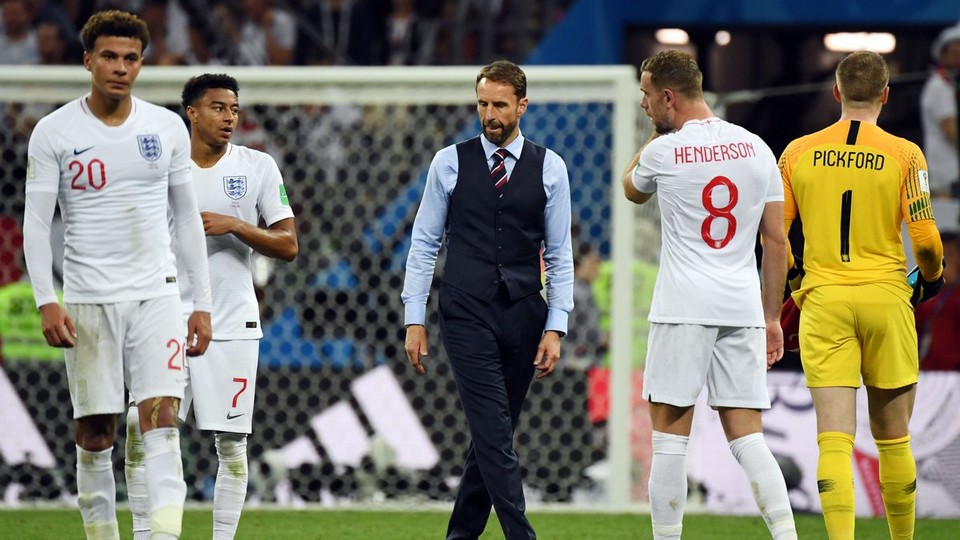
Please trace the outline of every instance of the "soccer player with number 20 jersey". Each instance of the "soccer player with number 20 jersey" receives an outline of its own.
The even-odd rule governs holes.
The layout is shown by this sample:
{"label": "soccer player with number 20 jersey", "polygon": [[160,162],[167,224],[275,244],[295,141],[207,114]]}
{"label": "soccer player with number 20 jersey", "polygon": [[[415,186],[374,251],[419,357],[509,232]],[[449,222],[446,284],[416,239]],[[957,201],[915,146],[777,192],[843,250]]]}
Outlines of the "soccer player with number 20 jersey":
{"label": "soccer player with number 20 jersey", "polygon": [[[156,539],[180,537],[185,490],[176,417],[185,382],[185,356],[203,354],[210,338],[210,289],[203,229],[191,183],[188,134],[177,114],[131,96],[131,89],[142,65],[142,54],[150,39],[146,26],[137,16],[118,11],[104,11],[91,16],[81,32],[84,66],[92,75],[92,91],[58,109],[39,121],[29,141],[24,228],[26,261],[48,345],[66,348],[65,359],[76,430],[78,503],[88,539],[118,539],[112,456],[117,414],[126,410],[125,384],[136,397],[143,441],[150,520]],[[58,201],[65,224],[64,307],[58,306],[53,286],[50,226]],[[178,273],[168,230],[168,207],[182,246],[183,262],[194,286],[194,310],[185,329],[178,296]]]}

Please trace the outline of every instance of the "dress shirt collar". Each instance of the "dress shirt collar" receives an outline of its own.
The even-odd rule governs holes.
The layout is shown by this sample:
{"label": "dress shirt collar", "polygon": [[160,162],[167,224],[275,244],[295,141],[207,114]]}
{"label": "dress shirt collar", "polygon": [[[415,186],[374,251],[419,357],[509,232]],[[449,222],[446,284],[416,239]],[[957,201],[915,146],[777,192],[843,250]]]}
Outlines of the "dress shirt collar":
{"label": "dress shirt collar", "polygon": [[[504,148],[517,160],[519,160],[523,147],[525,139],[518,127],[518,136],[509,144]],[[481,133],[480,141],[484,150],[485,157],[489,160],[499,148],[498,146],[491,142]]]}

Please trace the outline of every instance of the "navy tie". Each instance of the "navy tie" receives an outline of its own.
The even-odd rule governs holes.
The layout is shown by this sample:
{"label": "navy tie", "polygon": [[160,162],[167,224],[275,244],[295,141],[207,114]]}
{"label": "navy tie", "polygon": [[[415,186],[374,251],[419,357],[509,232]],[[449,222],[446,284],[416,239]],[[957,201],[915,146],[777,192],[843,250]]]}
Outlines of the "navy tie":
{"label": "navy tie", "polygon": [[510,155],[508,151],[500,147],[493,155],[494,165],[491,171],[491,175],[494,181],[495,187],[499,190],[507,183],[508,179],[505,163],[506,156]]}

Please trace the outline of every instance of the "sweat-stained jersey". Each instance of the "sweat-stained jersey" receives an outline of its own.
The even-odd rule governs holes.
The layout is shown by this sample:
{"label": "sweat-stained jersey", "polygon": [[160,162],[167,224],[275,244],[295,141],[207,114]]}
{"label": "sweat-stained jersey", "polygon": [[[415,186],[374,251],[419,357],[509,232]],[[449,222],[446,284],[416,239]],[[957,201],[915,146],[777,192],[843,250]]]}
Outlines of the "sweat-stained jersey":
{"label": "sweat-stained jersey", "polygon": [[[281,174],[273,158],[267,154],[247,147],[229,144],[224,156],[213,167],[201,168],[191,161],[199,210],[236,217],[256,226],[261,216],[267,226],[294,216],[286,195]],[[252,249],[232,234],[206,237],[213,307],[211,314],[213,340],[258,339],[262,337],[258,307],[251,270]],[[192,298],[192,292],[185,271],[181,271],[181,300],[188,304]]]}
{"label": "sweat-stained jersey", "polygon": [[87,95],[70,102],[40,120],[30,137],[25,191],[56,193],[65,227],[64,282],[63,301],[69,303],[109,303],[144,300],[178,293],[177,268],[171,249],[167,222],[169,186],[191,182],[189,135],[181,118],[169,110],[134,97],[130,114],[121,126],[108,126],[94,116],[86,105]]}
{"label": "sweat-stained jersey", "polygon": [[765,327],[755,252],[757,234],[766,203],[783,201],[782,184],[773,153],[759,137],[743,128],[714,117],[686,122],[680,130],[657,137],[644,148],[632,177],[633,184],[641,192],[658,194],[662,228],[662,243],[660,263],[649,320],[658,323],[696,324],[718,326]]}
{"label": "sweat-stained jersey", "polygon": [[874,124],[843,120],[815,133],[794,140],[784,151],[779,161],[784,187],[786,220],[801,218],[804,238],[803,264],[806,274],[798,292],[798,304],[807,290],[817,286],[889,282],[908,289],[905,277],[906,262],[901,234],[902,221],[934,220],[930,202],[926,161],[917,145],[905,139],[889,134]]}

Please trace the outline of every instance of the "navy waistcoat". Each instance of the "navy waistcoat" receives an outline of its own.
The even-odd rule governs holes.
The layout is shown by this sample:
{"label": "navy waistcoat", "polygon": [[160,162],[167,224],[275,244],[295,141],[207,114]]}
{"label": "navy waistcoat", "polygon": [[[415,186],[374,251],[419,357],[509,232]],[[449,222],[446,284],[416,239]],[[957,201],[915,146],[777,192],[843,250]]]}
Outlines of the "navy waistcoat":
{"label": "navy waistcoat", "polygon": [[499,190],[495,187],[479,137],[457,144],[458,174],[456,186],[450,198],[445,233],[447,252],[442,278],[445,283],[486,301],[493,299],[502,281],[512,301],[542,290],[540,252],[545,233],[544,213],[546,202],[543,180],[543,166],[546,149],[525,139],[521,158],[516,162],[507,184]]}

